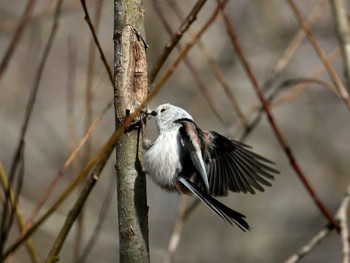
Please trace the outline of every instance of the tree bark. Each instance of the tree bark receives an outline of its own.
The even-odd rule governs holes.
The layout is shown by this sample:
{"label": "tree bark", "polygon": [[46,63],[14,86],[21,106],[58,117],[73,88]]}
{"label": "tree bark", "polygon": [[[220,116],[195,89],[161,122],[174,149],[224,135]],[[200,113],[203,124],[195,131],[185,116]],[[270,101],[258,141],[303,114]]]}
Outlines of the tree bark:
{"label": "tree bark", "polygon": [[[142,151],[141,140],[138,135],[138,131],[130,131],[127,133],[123,134],[116,144],[116,165],[118,201],[119,234],[120,250],[120,262],[149,262],[148,219],[148,211],[146,191],[146,179],[141,167]],[[146,50],[143,20],[144,11],[142,1],[140,0],[114,0],[115,9],[114,16],[114,29],[115,53],[114,69],[115,83],[114,94],[116,129],[120,127],[128,114],[133,112],[147,96],[147,66],[145,48]]]}

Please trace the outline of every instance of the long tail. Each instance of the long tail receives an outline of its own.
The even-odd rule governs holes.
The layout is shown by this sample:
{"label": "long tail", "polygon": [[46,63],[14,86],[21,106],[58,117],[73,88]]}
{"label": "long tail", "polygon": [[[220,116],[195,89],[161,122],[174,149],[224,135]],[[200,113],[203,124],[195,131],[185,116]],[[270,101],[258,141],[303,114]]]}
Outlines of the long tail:
{"label": "long tail", "polygon": [[215,213],[224,220],[228,222],[232,225],[234,225],[231,223],[234,223],[241,229],[245,232],[245,231],[250,229],[248,223],[244,220],[245,216],[231,209],[220,202],[211,196],[200,189],[196,187],[196,185],[192,183],[192,182],[185,178],[180,176],[179,181],[197,197],[202,201]]}

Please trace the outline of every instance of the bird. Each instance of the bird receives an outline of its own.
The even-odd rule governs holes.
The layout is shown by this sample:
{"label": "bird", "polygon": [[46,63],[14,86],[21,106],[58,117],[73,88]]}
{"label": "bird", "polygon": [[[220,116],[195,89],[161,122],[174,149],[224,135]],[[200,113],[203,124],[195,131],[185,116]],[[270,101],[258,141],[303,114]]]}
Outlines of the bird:
{"label": "bird", "polygon": [[199,128],[190,114],[182,108],[167,103],[159,106],[153,111],[149,110],[147,114],[156,118],[158,137],[153,143],[147,139],[143,140],[145,151],[143,164],[145,173],[157,184],[163,189],[173,192],[192,195],[204,202],[214,213],[232,225],[235,224],[244,231],[249,230],[250,226],[246,221],[244,215],[228,207],[213,197],[227,196],[229,192],[239,192],[255,194],[256,190],[264,192],[263,186],[271,186],[270,180],[274,180],[274,175],[279,173],[274,167],[274,163],[268,159],[252,151],[250,146],[222,135],[214,131],[206,131]]}

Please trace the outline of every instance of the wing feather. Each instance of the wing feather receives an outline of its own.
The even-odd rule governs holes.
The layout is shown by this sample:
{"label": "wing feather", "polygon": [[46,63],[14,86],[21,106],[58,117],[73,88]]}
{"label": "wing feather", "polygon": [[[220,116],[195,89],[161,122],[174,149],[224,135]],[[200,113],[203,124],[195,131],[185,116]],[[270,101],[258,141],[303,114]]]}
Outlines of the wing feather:
{"label": "wing feather", "polygon": [[256,190],[264,192],[264,186],[271,186],[269,180],[273,180],[278,171],[273,167],[274,163],[266,158],[253,152],[251,147],[243,143],[228,138],[213,131],[210,132],[202,131],[192,120],[182,119],[175,122],[183,124],[179,131],[184,145],[185,156],[191,160],[192,169],[187,169],[188,173],[184,177],[190,178],[195,185],[214,196],[227,196],[229,191],[255,194]]}
{"label": "wing feather", "polygon": [[211,146],[208,152],[208,156],[204,158],[208,164],[208,173],[210,188],[210,193],[215,196],[225,196],[228,194],[228,190],[235,192],[239,192],[255,194],[255,190],[264,191],[263,186],[271,186],[271,183],[267,180],[273,180],[278,171],[272,167],[274,163],[266,158],[259,155],[251,151],[251,147],[247,145],[225,137],[215,132],[203,133],[207,144]]}

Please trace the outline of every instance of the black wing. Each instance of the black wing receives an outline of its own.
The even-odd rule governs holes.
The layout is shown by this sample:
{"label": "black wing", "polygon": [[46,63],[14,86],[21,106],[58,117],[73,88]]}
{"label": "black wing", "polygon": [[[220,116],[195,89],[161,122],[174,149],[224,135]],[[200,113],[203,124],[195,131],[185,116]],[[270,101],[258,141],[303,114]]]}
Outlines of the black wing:
{"label": "black wing", "polygon": [[272,186],[268,180],[273,180],[274,178],[273,174],[279,173],[278,171],[271,167],[274,163],[267,159],[249,150],[250,147],[244,144],[225,137],[215,132],[212,131],[205,134],[204,138],[211,147],[206,152],[208,156],[204,156],[207,166],[207,170],[210,189],[210,194],[217,196],[226,196],[229,190],[234,192],[255,193],[255,189],[260,191],[264,191],[263,185],[266,186]]}
{"label": "black wing", "polygon": [[210,193],[210,188],[208,180],[208,175],[205,163],[203,157],[204,157],[203,150],[203,139],[202,132],[196,125],[193,121],[186,119],[180,119],[175,122],[183,125],[179,128],[179,133],[183,150],[183,155],[181,159],[183,168],[183,172],[184,176],[190,178],[193,174],[197,174],[197,178],[200,182],[200,183],[204,188],[206,192]]}

